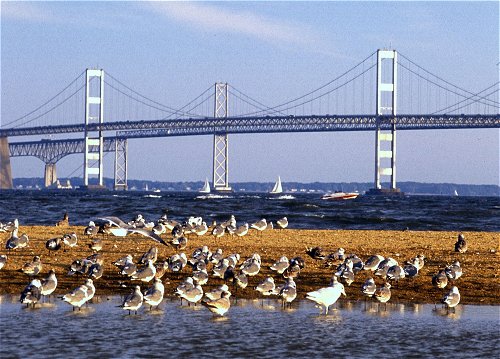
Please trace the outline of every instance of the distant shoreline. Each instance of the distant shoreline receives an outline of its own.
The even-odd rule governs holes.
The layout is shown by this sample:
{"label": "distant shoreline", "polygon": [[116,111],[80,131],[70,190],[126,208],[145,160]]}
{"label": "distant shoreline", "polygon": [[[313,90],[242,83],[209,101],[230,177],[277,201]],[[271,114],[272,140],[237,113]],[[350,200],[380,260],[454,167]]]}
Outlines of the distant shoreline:
{"label": "distant shoreline", "polygon": [[[406,181],[400,181],[397,185],[401,190],[407,194],[414,195],[433,195],[454,196],[456,192],[460,196],[489,196],[500,197],[500,186],[492,184],[482,184],[478,185],[472,184],[440,183],[429,183]],[[374,187],[372,182],[314,182],[306,183],[291,181],[286,181],[286,179],[282,179],[282,184],[284,192],[289,193],[325,193],[340,190],[349,192],[356,191],[363,193]],[[198,192],[203,186],[205,181],[189,181],[175,182],[144,180],[134,180],[128,179],[128,186],[129,190],[143,191],[146,187],[150,192],[155,189],[166,192]],[[235,192],[256,192],[267,193],[272,189],[274,182],[231,182],[231,186]],[[35,189],[44,187],[44,178],[15,178],[13,182],[16,190],[20,185],[24,189]],[[72,186],[75,187],[83,185],[82,179],[77,177],[66,179],[59,179],[63,185],[68,179]],[[104,178],[104,185],[107,189],[112,190],[114,184],[114,180],[110,178]],[[383,187],[388,188],[389,184],[384,182]]]}
{"label": "distant shoreline", "polygon": [[[248,287],[237,291],[230,285],[232,293],[240,298],[261,298],[253,288],[267,276],[274,276],[276,283],[285,282],[283,278],[269,269],[270,265],[284,254],[289,258],[300,256],[305,260],[305,267],[296,280],[298,293],[297,299],[304,299],[306,293],[328,285],[337,262],[328,268],[323,261],[313,259],[305,253],[305,248],[319,246],[328,254],[343,246],[347,254],[354,253],[364,260],[373,254],[393,257],[401,264],[419,254],[425,254],[426,264],[414,279],[405,278],[393,286],[391,302],[422,303],[437,303],[450,288],[451,283],[444,289],[434,288],[431,283],[432,275],[454,260],[460,260],[464,275],[455,282],[462,296],[461,304],[485,304],[500,305],[500,288],[498,269],[500,265],[499,247],[500,234],[496,232],[463,232],[469,244],[469,250],[466,254],[454,253],[453,246],[457,237],[457,232],[415,231],[324,230],[268,230],[262,233],[253,232],[242,238],[232,238],[227,235],[217,240],[211,235],[189,237],[187,247],[183,250],[189,258],[196,248],[206,245],[213,251],[222,247],[224,255],[239,252],[242,261],[257,252],[262,256],[261,272],[250,279]],[[3,244],[0,254],[7,254],[9,258],[5,267],[0,270],[0,294],[19,294],[29,281],[28,276],[18,271],[24,263],[32,259],[34,255],[41,255],[43,266],[41,277],[45,277],[50,269],[54,269],[59,279],[59,284],[55,294],[62,295],[83,282],[82,278],[66,275],[72,260],[84,258],[93,252],[87,247],[91,240],[82,235],[84,227],[21,226],[20,233],[27,232],[31,239],[28,247],[7,253]],[[167,258],[178,251],[140,236],[132,235],[126,237],[110,237],[104,240],[103,256],[105,269],[103,277],[96,281],[97,295],[117,295],[129,292],[133,283],[119,274],[111,262],[127,254],[132,254],[135,261],[154,244],[159,250],[159,261]],[[49,254],[45,246],[47,239],[59,236],[74,230],[79,236],[79,246]],[[353,283],[345,286],[348,300],[365,300],[359,289],[368,276],[373,276],[378,286],[385,282],[382,278],[374,276],[372,272],[364,270],[357,274]],[[171,296],[180,281],[191,274],[191,269],[186,268],[180,273],[167,272],[163,278],[166,296]],[[207,290],[224,283],[222,279],[212,277],[209,263],[210,280],[203,288]],[[4,244],[10,234],[1,232],[0,237]],[[150,284],[140,283],[144,290]]]}

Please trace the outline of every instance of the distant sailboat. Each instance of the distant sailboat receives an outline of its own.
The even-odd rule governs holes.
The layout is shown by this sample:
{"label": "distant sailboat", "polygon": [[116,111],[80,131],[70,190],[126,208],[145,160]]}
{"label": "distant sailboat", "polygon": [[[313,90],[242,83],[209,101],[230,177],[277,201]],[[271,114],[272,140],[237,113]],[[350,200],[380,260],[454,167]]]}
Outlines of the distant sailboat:
{"label": "distant sailboat", "polygon": [[210,187],[208,180],[208,178],[206,178],[204,185],[199,191],[201,193],[209,193],[211,192]]}
{"label": "distant sailboat", "polygon": [[280,176],[278,176],[278,178],[273,188],[270,193],[273,194],[279,194],[283,192]]}

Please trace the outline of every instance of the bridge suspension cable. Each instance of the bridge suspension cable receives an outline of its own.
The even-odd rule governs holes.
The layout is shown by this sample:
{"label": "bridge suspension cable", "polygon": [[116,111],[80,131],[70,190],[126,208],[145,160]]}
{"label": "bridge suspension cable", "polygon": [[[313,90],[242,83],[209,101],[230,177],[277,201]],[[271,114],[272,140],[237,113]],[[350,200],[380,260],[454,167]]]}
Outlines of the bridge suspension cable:
{"label": "bridge suspension cable", "polygon": [[[278,110],[275,110],[269,106],[262,103],[257,100],[256,100],[235,88],[236,87],[230,86],[229,90],[231,97],[234,97],[254,108],[256,108],[263,111],[263,112],[268,111],[271,113],[278,115],[285,115],[287,114],[283,112]],[[242,117],[242,115],[235,115],[235,117]]]}
{"label": "bridge suspension cable", "polygon": [[170,115],[193,116],[197,117],[197,115],[188,111],[183,111],[184,108],[178,109],[168,106],[152,99],[136,91],[119,80],[115,77],[108,73],[106,73],[108,77],[126,89],[139,97],[139,98],[133,96],[123,91],[112,84],[108,81],[105,81],[106,84],[121,94],[137,102],[160,111],[169,113]]}
{"label": "bridge suspension cable", "polygon": [[[498,107],[499,103],[497,101],[490,99],[485,96],[477,96],[484,91],[481,91],[476,94],[466,89],[460,87],[427,70],[413,61],[407,57],[400,53],[399,54],[400,58],[404,59],[410,64],[421,70],[439,81],[436,81],[422,75],[416,71],[412,69],[399,60],[398,65],[402,68],[408,71],[418,77],[442,89],[458,96],[462,97],[466,99],[471,99],[475,97],[480,97],[473,102],[479,102],[485,105],[489,106]],[[437,82],[440,81],[450,87],[447,87]]]}
{"label": "bridge suspension cable", "polygon": [[[18,118],[3,125],[4,128],[10,125],[12,125],[26,118],[35,113],[53,101],[64,92],[73,85],[78,82],[79,79],[82,78],[86,71],[83,71],[72,81],[65,87],[56,94],[33,110],[22,116]],[[85,85],[78,87],[77,90],[70,94],[67,98],[53,106],[46,111],[30,120],[24,122],[12,127],[13,128],[17,128],[30,123],[42,117],[53,110],[57,108],[63,104],[68,100],[78,93]]]}
{"label": "bridge suspension cable", "polygon": [[[500,82],[497,82],[481,91],[466,98],[454,104],[441,109],[430,114],[434,114],[445,113],[447,110],[452,109],[455,111],[459,110],[465,107],[470,106],[471,103],[476,102],[478,102],[473,100],[474,97],[478,97],[481,94],[495,87],[497,88],[480,97],[481,98],[487,98],[492,95],[499,92],[499,86]],[[494,106],[496,109],[500,108],[500,106],[496,105],[498,106]],[[465,102],[468,101],[470,102],[460,105]]]}
{"label": "bridge suspension cable", "polygon": [[[375,67],[376,67],[376,63],[373,64],[366,69],[364,69],[364,65],[368,60],[373,59],[376,52],[375,51],[357,64],[340,75],[326,83],[315,89],[293,99],[266,109],[268,111],[277,111],[281,112],[300,107],[313,101],[330,94],[349,84]],[[363,65],[363,70],[359,74],[330,90],[322,93],[310,99],[294,104],[293,103],[306,98],[317,93],[327,87],[346,76],[357,69]],[[261,110],[240,115],[241,117],[246,116],[253,116],[261,114],[265,112],[265,110]]]}

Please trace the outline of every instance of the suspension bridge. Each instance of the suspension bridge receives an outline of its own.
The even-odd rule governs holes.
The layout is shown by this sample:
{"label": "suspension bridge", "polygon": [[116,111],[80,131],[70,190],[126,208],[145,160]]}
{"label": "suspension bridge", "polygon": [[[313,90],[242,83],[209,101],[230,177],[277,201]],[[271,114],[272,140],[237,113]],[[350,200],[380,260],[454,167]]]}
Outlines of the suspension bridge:
{"label": "suspension bridge", "polygon": [[[54,96],[20,118],[5,121],[0,131],[0,188],[12,188],[11,158],[19,156],[36,156],[45,163],[45,185],[50,186],[57,180],[56,163],[65,156],[83,152],[83,183],[89,187],[103,187],[103,152],[115,152],[114,189],[127,189],[127,144],[129,140],[157,137],[213,135],[213,160],[212,189],[219,191],[229,191],[229,134],[343,131],[373,131],[375,135],[375,160],[374,193],[398,193],[396,182],[396,130],[468,129],[487,128],[500,128],[499,103],[499,81],[478,92],[473,92],[455,85],[425,69],[404,55],[393,50],[377,50],[351,68],[316,89],[277,105],[270,106],[225,83],[212,85],[184,106],[177,108],[163,104],[138,92],[102,69],[87,69]],[[55,140],[39,139],[43,135],[62,136]],[[390,188],[382,188],[382,181],[389,178]],[[9,138],[21,137],[23,141],[9,143]],[[25,141],[26,136],[38,136],[36,140]]]}

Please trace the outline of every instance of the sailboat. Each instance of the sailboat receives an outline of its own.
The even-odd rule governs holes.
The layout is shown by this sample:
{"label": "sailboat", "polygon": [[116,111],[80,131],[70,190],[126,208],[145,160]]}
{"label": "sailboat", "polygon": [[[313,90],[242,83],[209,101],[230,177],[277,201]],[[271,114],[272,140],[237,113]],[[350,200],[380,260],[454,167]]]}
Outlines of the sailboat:
{"label": "sailboat", "polygon": [[278,176],[278,178],[273,188],[270,193],[273,194],[279,194],[283,192],[280,176]]}
{"label": "sailboat", "polygon": [[208,180],[208,178],[206,178],[205,181],[204,186],[198,191],[201,193],[209,193],[211,192],[210,187]]}

